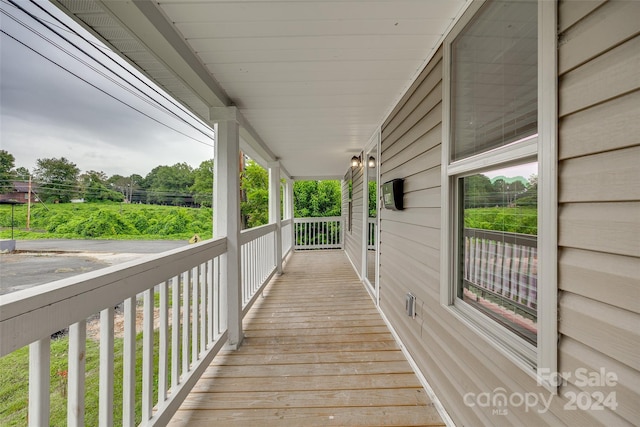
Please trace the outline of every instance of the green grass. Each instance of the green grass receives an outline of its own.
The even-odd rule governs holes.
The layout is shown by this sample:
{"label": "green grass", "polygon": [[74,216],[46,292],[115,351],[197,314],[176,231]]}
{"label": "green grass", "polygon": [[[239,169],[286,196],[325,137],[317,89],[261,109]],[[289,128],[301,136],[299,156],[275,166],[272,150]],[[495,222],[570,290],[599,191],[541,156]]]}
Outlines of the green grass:
{"label": "green grass", "polygon": [[[29,355],[28,346],[0,358],[0,426],[27,426],[28,398],[28,377]],[[68,337],[64,336],[51,341],[50,397],[51,405],[50,426],[66,426],[66,407],[67,403],[66,390],[67,383],[66,378],[68,354]],[[85,425],[90,426],[98,425],[99,356],[99,342],[88,338],[86,348]],[[122,425],[123,363],[123,338],[115,338],[114,343],[114,425]],[[142,333],[136,336],[136,424],[141,421]],[[157,399],[158,357],[158,331],[154,335],[154,395]]]}
{"label": "green grass", "polygon": [[464,224],[466,228],[473,228],[526,234],[537,235],[537,209],[530,207],[495,207],[491,208],[476,208],[464,210]]}
{"label": "green grass", "polygon": [[[30,226],[30,230],[26,230],[27,214],[27,206],[16,204],[13,217],[14,238],[20,240],[53,238],[76,239],[156,240],[181,240],[188,239],[197,233],[204,240],[212,237],[212,210],[208,208],[190,208],[150,205],[115,203],[87,203],[69,204],[53,204],[45,206],[39,204],[32,207]],[[0,206],[0,238],[11,238],[12,215],[10,206]]]}

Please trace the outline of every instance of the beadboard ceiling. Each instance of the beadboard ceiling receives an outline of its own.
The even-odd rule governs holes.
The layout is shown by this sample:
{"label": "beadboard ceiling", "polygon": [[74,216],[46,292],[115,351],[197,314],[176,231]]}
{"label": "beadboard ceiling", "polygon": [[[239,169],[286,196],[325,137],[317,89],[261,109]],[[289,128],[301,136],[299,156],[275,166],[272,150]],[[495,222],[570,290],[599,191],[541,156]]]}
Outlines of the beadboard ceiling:
{"label": "beadboard ceiling", "polygon": [[249,123],[241,134],[244,149],[252,156],[264,162],[278,159],[291,178],[341,177],[348,167],[350,157],[362,150],[465,7],[467,0],[193,0],[125,1],[53,0],[56,5],[92,32],[204,120],[208,120],[210,107],[235,105]]}

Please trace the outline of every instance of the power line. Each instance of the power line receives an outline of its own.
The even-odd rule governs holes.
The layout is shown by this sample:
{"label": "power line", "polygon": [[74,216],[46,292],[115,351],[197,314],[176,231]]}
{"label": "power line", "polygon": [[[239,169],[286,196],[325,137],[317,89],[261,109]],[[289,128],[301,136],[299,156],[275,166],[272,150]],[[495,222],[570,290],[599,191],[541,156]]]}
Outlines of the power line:
{"label": "power line", "polygon": [[[97,49],[103,55],[126,72],[157,94],[188,115],[193,119],[201,123],[200,119],[171,98],[167,96],[146,82],[122,64],[107,54],[100,48],[99,48],[91,41],[54,15],[35,1],[31,0],[31,3],[61,24],[65,26],[71,32]],[[7,0],[24,12],[72,45],[89,57],[128,83],[137,90],[141,92],[146,96],[150,96],[143,92],[137,87],[126,80],[103,63],[80,47],[47,25],[44,20],[32,14],[16,4],[13,0]],[[211,136],[196,127],[154,99],[149,97],[151,99],[171,114],[207,137],[211,138]]]}
{"label": "power line", "polygon": [[[199,143],[210,147],[214,147],[213,145],[195,138],[185,133],[166,124],[120,99],[108,93],[108,92],[78,75],[72,71],[44,55],[25,43],[8,33],[4,29],[0,29],[1,32],[33,52],[67,72],[82,81],[115,100],[159,124],[180,134]],[[7,14],[7,15],[13,19],[12,15]],[[6,14],[4,10],[2,12]]]}
{"label": "power line", "polygon": [[[89,68],[97,74],[102,76],[134,96],[165,113],[171,115],[200,133],[209,139],[214,138],[167,107],[135,85],[128,81],[73,42],[58,32],[54,30],[41,19],[10,0],[8,0],[15,7],[45,27],[52,33],[54,33],[88,57],[92,59],[120,79],[136,90],[138,93],[129,88],[63,47],[35,29],[3,9],[0,9],[0,11],[20,25],[38,36],[48,43]],[[180,109],[190,115],[190,113],[149,85],[104,52],[102,53],[115,63],[135,77],[148,87]],[[37,51],[6,32],[3,32],[46,59],[66,70],[76,77],[90,84],[90,83],[80,77]],[[213,146],[190,136],[155,119],[156,122],[196,141],[205,145]],[[202,125],[207,126],[196,117],[191,115],[192,118]],[[141,112],[123,101],[116,99],[119,101],[139,112]],[[92,84],[92,86],[105,93],[105,91]],[[153,119],[150,115],[142,113],[146,116]],[[7,0],[1,0],[3,3],[7,4]],[[86,42],[91,43],[88,39],[84,39]],[[83,37],[80,34],[76,33],[79,37]],[[56,16],[50,15],[56,19]]]}
{"label": "power line", "polygon": [[[43,190],[68,195],[75,195],[79,193],[85,193],[89,191],[100,191],[98,190],[92,190],[85,188],[80,184],[74,184],[63,182],[59,183],[42,181],[33,179],[31,184],[39,191]],[[213,193],[204,193],[200,192],[192,193],[167,190],[159,190],[151,188],[134,188],[132,191],[137,194],[146,196],[151,195],[170,197],[184,197],[200,195],[209,195]],[[116,188],[112,187],[112,184],[106,183],[102,183],[106,189],[111,191],[122,192]],[[0,183],[11,183],[18,180],[0,180]]]}

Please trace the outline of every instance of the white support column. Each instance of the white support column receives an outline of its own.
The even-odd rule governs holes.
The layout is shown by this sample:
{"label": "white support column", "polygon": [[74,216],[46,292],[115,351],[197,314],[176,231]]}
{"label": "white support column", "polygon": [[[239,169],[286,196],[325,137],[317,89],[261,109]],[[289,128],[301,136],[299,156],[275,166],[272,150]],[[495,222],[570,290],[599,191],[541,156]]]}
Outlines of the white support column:
{"label": "white support column", "polygon": [[286,197],[287,201],[286,210],[286,215],[287,219],[294,220],[294,181],[291,179],[286,179]]}
{"label": "white support column", "polygon": [[368,223],[369,207],[369,197],[368,190],[369,170],[367,160],[366,151],[362,151],[363,183],[363,189],[362,193],[363,197],[362,222],[362,248],[361,255],[362,253],[361,272],[361,277],[363,282],[367,276],[368,250],[368,243],[369,227]]}
{"label": "white support column", "polygon": [[289,213],[288,204],[288,195],[287,191],[288,185],[288,181],[285,179],[283,184],[281,184],[282,192],[282,219],[284,220],[288,219],[288,211]]}
{"label": "white support column", "polygon": [[226,283],[227,309],[228,346],[233,349],[238,349],[243,340],[242,319],[241,263],[240,250],[240,212],[239,197],[240,193],[239,148],[239,113],[236,107],[210,108],[211,121],[216,123],[216,139],[214,161],[214,237],[227,236],[227,252],[221,259],[222,272],[221,279]]}
{"label": "white support column", "polygon": [[276,265],[276,270],[278,274],[282,274],[282,245],[281,212],[280,199],[281,201],[280,186],[280,165],[278,161],[269,163],[269,223],[275,223],[276,225],[275,253]]}

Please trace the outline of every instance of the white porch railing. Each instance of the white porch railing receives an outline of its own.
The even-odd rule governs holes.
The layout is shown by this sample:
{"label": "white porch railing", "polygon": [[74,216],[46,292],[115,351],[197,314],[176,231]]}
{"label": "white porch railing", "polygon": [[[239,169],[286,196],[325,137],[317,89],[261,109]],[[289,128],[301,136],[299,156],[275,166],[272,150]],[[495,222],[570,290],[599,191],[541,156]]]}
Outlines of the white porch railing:
{"label": "white porch railing", "polygon": [[243,311],[247,312],[254,299],[258,294],[258,289],[274,275],[276,270],[275,247],[275,242],[276,224],[266,225],[242,231],[240,240],[241,246],[242,288],[242,303]]}
{"label": "white porch railing", "polygon": [[293,219],[288,219],[281,222],[282,242],[282,248],[283,260],[287,256],[292,249],[292,235]]}
{"label": "white porch railing", "polygon": [[[87,324],[99,322],[99,385],[98,426],[114,425],[114,407],[122,406],[122,425],[129,426],[136,424],[136,402],[141,408],[141,425],[162,425],[168,422],[227,339],[227,284],[221,280],[221,258],[227,251],[227,238],[219,238],[159,254],[13,293],[0,296],[0,358],[29,344],[29,426],[47,426],[50,421],[50,397],[51,335],[69,327],[68,369],[66,373],[67,426],[83,426],[85,417]],[[242,286],[243,313],[247,312],[256,297],[275,272],[275,223],[241,232]],[[116,342],[123,347],[122,375],[114,370],[114,346]],[[136,391],[136,352],[142,359],[142,393]],[[114,402],[114,381],[117,374],[122,376],[122,401]],[[142,349],[137,349],[136,342],[142,340]],[[136,319],[141,317],[142,325],[136,326]],[[117,316],[120,327],[113,327]]]}
{"label": "white porch railing", "polygon": [[375,250],[376,246],[375,244],[376,236],[376,230],[377,218],[373,218],[369,217],[368,220],[368,224],[367,245],[367,249],[370,250]]}
{"label": "white porch railing", "polygon": [[342,217],[322,217],[318,218],[294,218],[295,233],[294,231],[295,244],[294,248],[297,250],[322,249],[341,249],[343,246],[343,221]]}
{"label": "white porch railing", "polygon": [[487,293],[516,310],[521,310],[536,318],[537,296],[537,236],[513,233],[496,232],[490,230],[472,229],[466,228],[464,232],[464,269],[463,278],[467,287],[471,287],[481,294]]}

